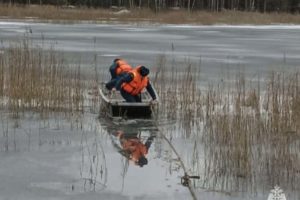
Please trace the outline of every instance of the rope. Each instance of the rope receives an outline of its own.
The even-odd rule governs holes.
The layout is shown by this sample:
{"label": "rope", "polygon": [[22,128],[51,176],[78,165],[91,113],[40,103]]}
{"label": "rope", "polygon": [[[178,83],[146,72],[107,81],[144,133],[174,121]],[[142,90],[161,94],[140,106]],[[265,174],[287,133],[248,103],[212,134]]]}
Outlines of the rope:
{"label": "rope", "polygon": [[193,189],[190,184],[190,178],[194,178],[197,177],[198,179],[198,176],[189,176],[187,172],[187,170],[180,156],[176,150],[174,146],[165,135],[165,134],[161,133],[163,132],[159,130],[159,132],[163,138],[169,145],[173,151],[176,155],[184,172],[184,176],[181,178],[181,182],[184,186],[188,187],[189,190],[193,199],[196,200],[197,200],[197,197]]}
{"label": "rope", "polygon": [[195,178],[199,179],[201,177],[197,176],[189,176],[187,172],[187,170],[179,154],[172,143],[170,141],[163,132],[159,129],[157,121],[158,117],[158,113],[156,113],[154,107],[151,106],[151,109],[152,111],[155,124],[158,130],[158,131],[162,137],[168,144],[177,157],[179,161],[180,165],[184,172],[184,176],[181,177],[181,184],[184,186],[188,187],[188,188],[193,199],[193,200],[197,200],[197,197],[194,190],[190,184],[190,178]]}

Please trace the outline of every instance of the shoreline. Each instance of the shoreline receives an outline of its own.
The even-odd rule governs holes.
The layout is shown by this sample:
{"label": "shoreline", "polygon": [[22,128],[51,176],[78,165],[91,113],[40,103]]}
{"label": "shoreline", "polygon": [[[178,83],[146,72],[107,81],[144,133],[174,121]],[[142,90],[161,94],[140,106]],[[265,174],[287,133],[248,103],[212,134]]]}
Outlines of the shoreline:
{"label": "shoreline", "polygon": [[274,28],[279,29],[300,29],[300,24],[286,23],[282,23],[260,24],[224,24],[218,23],[209,25],[203,24],[187,23],[177,24],[167,23],[147,22],[149,21],[141,22],[128,21],[125,23],[122,21],[105,21],[83,20],[51,20],[32,18],[17,19],[11,18],[4,18],[0,17],[0,25],[5,23],[10,24],[16,24],[20,23],[24,24],[28,23],[53,24],[71,24],[69,25],[76,24],[91,24],[107,26],[113,25],[126,26],[135,26],[142,27],[147,26],[151,27],[151,26],[155,27],[162,26],[171,27],[186,28],[201,27],[206,28],[204,27],[221,28],[247,28],[252,29],[250,28],[257,29],[270,29]]}
{"label": "shoreline", "polygon": [[78,23],[85,22],[83,23],[108,24],[132,24],[132,23],[140,25],[149,24],[159,25],[164,24],[174,24],[178,25],[183,24],[189,24],[198,26],[201,25],[218,25],[222,24],[231,25],[268,25],[281,24],[296,25],[300,24],[300,14],[280,13],[273,12],[269,13],[250,12],[242,11],[225,11],[219,12],[197,11],[188,12],[187,10],[177,10],[179,11],[169,10],[163,11],[156,13],[148,9],[137,9],[129,10],[125,9],[117,12],[111,9],[92,9],[75,7],[71,9],[66,9],[61,7],[32,5],[33,6],[0,6],[0,20],[34,20],[38,22],[51,23]]}

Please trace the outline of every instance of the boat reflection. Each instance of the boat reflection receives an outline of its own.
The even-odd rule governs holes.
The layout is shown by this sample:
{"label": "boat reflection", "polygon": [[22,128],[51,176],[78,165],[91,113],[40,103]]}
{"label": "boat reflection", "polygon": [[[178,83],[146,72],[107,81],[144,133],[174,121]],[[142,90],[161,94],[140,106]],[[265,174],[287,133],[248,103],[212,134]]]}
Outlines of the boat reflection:
{"label": "boat reflection", "polygon": [[115,149],[131,163],[137,166],[142,167],[148,164],[148,160],[147,157],[149,150],[157,135],[158,130],[151,120],[140,120],[122,121],[114,120],[110,119],[100,118],[100,123],[102,128],[106,129],[106,131],[110,137],[113,145]]}
{"label": "boat reflection", "polygon": [[111,134],[119,140],[117,141],[113,139],[113,145],[118,149],[119,153],[125,157],[130,161],[136,165],[143,167],[143,166],[148,164],[148,160],[146,156],[151,145],[156,135],[157,134],[151,134],[145,138],[142,138],[142,136],[139,132],[133,133],[126,133],[123,131],[119,130]]}
{"label": "boat reflection", "polygon": [[[158,126],[154,120],[137,119],[131,120],[118,119],[114,118],[99,117],[100,123],[99,130],[104,130],[101,135],[105,138],[109,138],[111,142],[105,149],[109,158],[107,161],[107,169],[113,172],[108,174],[108,186],[112,181],[115,189],[120,187],[120,191],[123,192],[142,195],[147,194],[151,195],[152,192],[160,191],[163,187],[165,191],[176,192],[186,192],[186,188],[182,187],[183,186],[189,187],[193,185],[190,179],[194,177],[189,175],[182,166],[182,162],[178,153],[174,151],[173,145],[170,141],[172,135],[167,132],[168,136],[165,136],[164,132],[162,132],[162,125]],[[143,181],[143,186],[139,185]],[[151,184],[151,188],[146,186]],[[140,188],[137,192],[136,188]]]}

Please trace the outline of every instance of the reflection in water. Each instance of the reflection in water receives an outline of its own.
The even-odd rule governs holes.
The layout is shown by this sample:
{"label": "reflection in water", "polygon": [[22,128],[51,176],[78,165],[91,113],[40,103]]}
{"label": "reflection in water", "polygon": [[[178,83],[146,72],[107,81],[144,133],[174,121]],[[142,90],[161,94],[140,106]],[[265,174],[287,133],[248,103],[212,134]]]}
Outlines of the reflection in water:
{"label": "reflection in water", "polygon": [[[122,174],[122,192],[124,188],[125,177],[128,172],[129,163],[133,163],[134,165],[142,167],[145,165],[150,165],[147,168],[149,174],[155,175],[157,173],[161,173],[157,170],[167,171],[172,178],[173,175],[176,187],[186,186],[187,187],[192,199],[197,199],[196,195],[193,188],[194,186],[194,181],[190,179],[199,179],[199,176],[190,176],[191,171],[188,171],[183,162],[180,155],[176,149],[177,145],[174,146],[171,141],[172,139],[172,134],[167,136],[165,134],[162,130],[162,126],[158,126],[154,120],[124,120],[100,118],[101,129],[102,128],[106,129],[114,147],[122,156],[120,157],[125,158],[125,164],[123,161]],[[153,168],[152,162],[160,162],[162,161],[166,163],[161,169]],[[157,160],[153,161],[149,164],[147,157],[158,158]],[[149,150],[152,145],[155,151],[148,155]],[[134,168],[135,172],[138,169]],[[158,154],[155,156],[151,154]],[[140,177],[134,176],[138,179]]]}
{"label": "reflection in water", "polygon": [[146,140],[147,141],[143,143],[141,136],[142,135],[137,133],[131,134],[127,134],[122,131],[117,131],[112,133],[115,137],[119,139],[119,144],[115,142],[117,141],[112,140],[115,147],[118,148],[119,152],[129,160],[133,162],[135,164],[141,167],[148,164],[148,160],[146,156],[155,136],[155,135],[151,134]]}
{"label": "reflection in water", "polygon": [[157,134],[158,129],[154,124],[152,120],[128,120],[124,121],[112,120],[100,117],[99,119],[102,128],[106,129],[106,130],[110,137],[113,145],[118,151],[122,155],[129,161],[138,166],[142,167],[148,164],[147,154]]}

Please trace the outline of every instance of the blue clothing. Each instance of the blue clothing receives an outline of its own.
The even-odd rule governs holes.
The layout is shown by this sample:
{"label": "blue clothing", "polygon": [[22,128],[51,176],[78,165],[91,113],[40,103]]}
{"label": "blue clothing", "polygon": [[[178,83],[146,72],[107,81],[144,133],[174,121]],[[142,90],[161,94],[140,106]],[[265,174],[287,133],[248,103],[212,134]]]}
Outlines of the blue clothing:
{"label": "blue clothing", "polygon": [[123,73],[121,74],[120,75],[115,77],[116,78],[112,78],[109,82],[105,83],[107,84],[105,85],[108,90],[112,90],[110,89],[115,88],[118,90],[120,90],[116,88],[116,85],[119,80],[125,75],[127,74],[125,73]]}
{"label": "blue clothing", "polygon": [[113,62],[109,69],[111,75],[111,79],[113,79],[117,78],[116,71],[117,66],[118,68],[118,64],[115,62]]}
{"label": "blue clothing", "polygon": [[134,96],[126,92],[125,90],[121,89],[120,93],[122,97],[127,101],[125,102],[141,102],[141,97],[140,93],[139,95],[136,95]]}
{"label": "blue clothing", "polygon": [[[127,102],[141,102],[141,98],[140,94],[135,96],[133,95],[132,95],[121,88],[122,84],[122,83],[126,82],[127,83],[131,82],[133,79],[133,74],[131,73],[125,73],[121,78],[116,81],[115,87],[116,89],[121,91],[122,98],[123,97],[126,101]],[[153,88],[149,80],[146,88],[153,100],[157,99]]]}
{"label": "blue clothing", "polygon": [[126,73],[117,81],[115,86],[117,90],[120,90],[122,85],[122,83],[126,82],[127,83],[131,82],[133,79],[133,74],[131,73]]}
{"label": "blue clothing", "polygon": [[[123,75],[124,77],[125,72],[120,73],[122,74],[117,75],[116,73],[117,69],[119,66],[119,64],[117,62],[121,59],[115,59],[109,68],[110,73],[111,75],[111,79],[110,81],[105,84],[107,85],[105,85],[108,90],[110,90],[115,87],[116,84]],[[117,90],[119,90],[118,88]]]}

